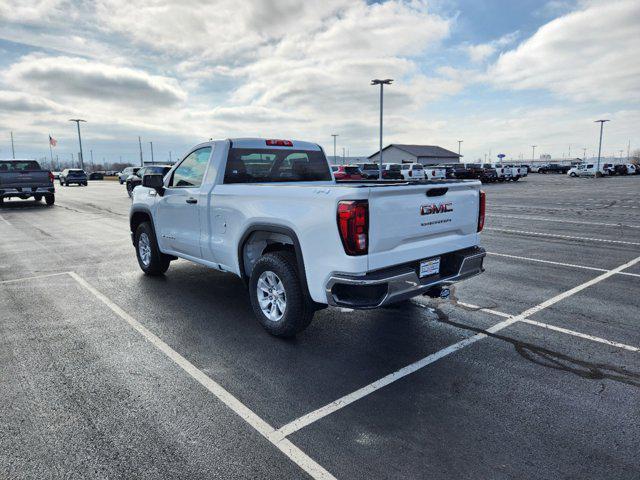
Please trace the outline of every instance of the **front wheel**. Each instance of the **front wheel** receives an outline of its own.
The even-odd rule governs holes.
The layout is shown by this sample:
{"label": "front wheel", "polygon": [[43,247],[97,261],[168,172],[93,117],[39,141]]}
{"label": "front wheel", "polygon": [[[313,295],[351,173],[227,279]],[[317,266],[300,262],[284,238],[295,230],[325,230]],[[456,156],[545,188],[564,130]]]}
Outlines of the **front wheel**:
{"label": "front wheel", "polygon": [[42,199],[42,195],[34,195],[34,201],[36,202],[40,202]]}
{"label": "front wheel", "polygon": [[47,194],[46,193],[45,198],[46,205],[50,206],[54,204],[55,202],[55,195],[53,194]]}
{"label": "front wheel", "polygon": [[292,337],[306,328],[312,320],[315,312],[312,302],[304,290],[298,271],[295,255],[291,252],[274,252],[263,255],[256,263],[251,274],[249,285],[251,302],[255,314],[262,326],[271,334],[278,337]]}
{"label": "front wheel", "polygon": [[170,266],[170,258],[166,255],[160,252],[154,230],[152,226],[149,222],[144,222],[137,227],[134,238],[134,243],[136,250],[137,259],[140,267],[146,275],[157,276],[164,274]]}

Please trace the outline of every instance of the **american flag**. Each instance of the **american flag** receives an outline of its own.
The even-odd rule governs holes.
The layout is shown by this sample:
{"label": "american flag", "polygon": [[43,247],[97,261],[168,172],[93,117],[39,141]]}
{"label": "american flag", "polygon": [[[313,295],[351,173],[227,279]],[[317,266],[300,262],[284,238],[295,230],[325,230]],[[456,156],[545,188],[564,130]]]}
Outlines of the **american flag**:
{"label": "american flag", "polygon": [[49,134],[49,142],[52,147],[55,147],[57,144],[57,140],[50,136]]}

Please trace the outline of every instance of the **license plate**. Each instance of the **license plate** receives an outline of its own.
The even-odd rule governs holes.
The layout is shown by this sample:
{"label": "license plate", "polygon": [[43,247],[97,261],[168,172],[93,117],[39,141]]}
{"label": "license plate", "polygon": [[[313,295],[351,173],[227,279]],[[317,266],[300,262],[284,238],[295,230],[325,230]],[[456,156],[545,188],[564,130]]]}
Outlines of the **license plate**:
{"label": "license plate", "polygon": [[434,275],[439,273],[440,263],[440,258],[438,258],[426,260],[420,262],[420,271],[419,275],[421,279],[422,278],[427,276]]}

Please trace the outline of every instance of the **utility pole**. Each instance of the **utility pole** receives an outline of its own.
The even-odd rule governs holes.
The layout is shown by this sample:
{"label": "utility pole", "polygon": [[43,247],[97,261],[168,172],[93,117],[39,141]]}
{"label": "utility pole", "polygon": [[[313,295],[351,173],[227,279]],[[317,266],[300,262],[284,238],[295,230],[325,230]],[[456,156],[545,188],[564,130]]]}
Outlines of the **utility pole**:
{"label": "utility pole", "polygon": [[140,161],[140,165],[141,167],[144,166],[143,157],[141,142],[141,138],[140,136],[138,137],[139,141],[139,149]]}
{"label": "utility pole", "polygon": [[343,163],[342,161],[343,165],[346,164],[345,149],[345,147],[342,147],[343,153]]}
{"label": "utility pole", "polygon": [[571,156],[571,147],[569,144],[568,151],[568,158],[572,157]]}
{"label": "utility pole", "polygon": [[51,135],[49,133],[49,146],[50,152],[51,168],[53,171],[54,167],[52,151],[51,139]]}
{"label": "utility pole", "polygon": [[623,156],[623,151],[624,151],[622,148],[620,151],[619,149],[620,155],[620,160],[622,160]]}
{"label": "utility pole", "polygon": [[151,140],[150,142],[151,158],[152,166],[154,163],[154,158],[153,147],[153,143]]}
{"label": "utility pole", "polygon": [[586,161],[586,149],[587,151],[586,147],[583,147],[583,161]]}
{"label": "utility pole", "polygon": [[331,135],[333,138],[334,147],[333,150],[333,160],[334,164],[337,164],[336,149],[336,141],[338,134],[331,134]]}
{"label": "utility pole", "polygon": [[371,85],[380,85],[380,129],[379,136],[380,134],[379,143],[379,180],[382,180],[383,176],[383,142],[383,89],[384,85],[391,85],[394,79],[386,79],[382,80],[378,79],[371,80]]}
{"label": "utility pole", "polygon": [[75,166],[75,161],[73,153],[71,153],[71,158],[72,168],[76,167]]}
{"label": "utility pole", "polygon": [[598,120],[593,123],[600,123],[600,138],[599,142],[598,155],[597,168],[596,173],[600,172],[600,168],[601,152],[602,143],[603,131],[603,127],[604,123],[610,121],[606,119],[601,119],[603,120]]}
{"label": "utility pole", "polygon": [[12,131],[10,132],[11,138],[12,156],[13,159],[15,159],[15,155],[14,142],[13,133]]}
{"label": "utility pole", "polygon": [[90,149],[90,155],[92,167],[94,166],[94,162],[93,153],[92,149]]}
{"label": "utility pole", "polygon": [[630,159],[630,140],[628,141],[627,156],[627,163],[629,163]]}
{"label": "utility pole", "polygon": [[80,125],[79,127],[80,122],[86,122],[86,120],[80,119],[70,119],[69,121],[75,122],[77,126],[78,137],[79,141],[79,158],[80,168],[84,170],[83,155],[82,144],[81,140]]}
{"label": "utility pole", "polygon": [[172,164],[172,153],[173,152],[169,151],[169,163]]}
{"label": "utility pole", "polygon": [[459,140],[457,141],[458,143],[458,156],[461,157],[461,143],[463,143],[463,140]]}
{"label": "utility pole", "polygon": [[535,148],[538,146],[536,145],[532,145],[532,164],[535,160]]}

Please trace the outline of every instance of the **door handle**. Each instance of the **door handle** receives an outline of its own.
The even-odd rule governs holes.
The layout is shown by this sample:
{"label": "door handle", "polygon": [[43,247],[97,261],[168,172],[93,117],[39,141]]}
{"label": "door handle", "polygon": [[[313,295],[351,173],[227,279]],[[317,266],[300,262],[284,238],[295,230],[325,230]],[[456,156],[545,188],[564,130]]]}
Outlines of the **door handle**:
{"label": "door handle", "polygon": [[191,204],[197,204],[197,199],[195,198],[188,198],[187,200],[186,198],[186,203]]}

